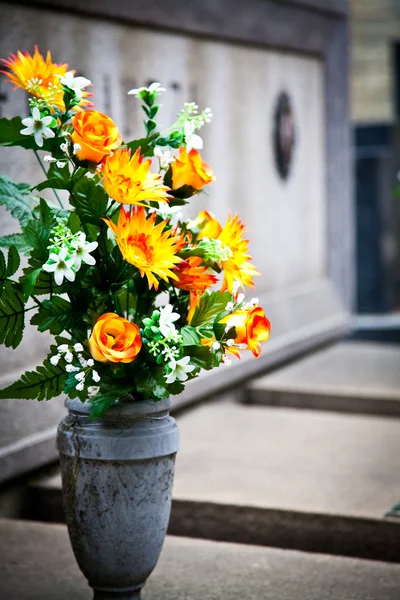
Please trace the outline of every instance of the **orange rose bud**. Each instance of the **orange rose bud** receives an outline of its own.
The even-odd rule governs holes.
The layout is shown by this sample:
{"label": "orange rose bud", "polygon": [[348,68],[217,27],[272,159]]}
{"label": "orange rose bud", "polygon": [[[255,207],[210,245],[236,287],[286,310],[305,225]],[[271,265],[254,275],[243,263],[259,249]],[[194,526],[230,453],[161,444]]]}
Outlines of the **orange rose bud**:
{"label": "orange rose bud", "polygon": [[215,180],[211,167],[203,161],[198,151],[193,148],[188,154],[184,146],[179,149],[180,154],[171,165],[172,173],[172,182],[171,189],[176,190],[186,185],[192,187],[196,190],[200,190],[207,184]]}
{"label": "orange rose bud", "polygon": [[81,145],[81,149],[77,154],[78,160],[88,160],[98,163],[113,150],[121,144],[122,138],[115,123],[111,118],[104,114],[93,110],[79,112],[72,118],[72,123],[74,130],[71,136],[73,143]]}
{"label": "orange rose bud", "polygon": [[94,359],[100,362],[128,363],[134,361],[142,347],[142,341],[140,335],[139,329],[136,324],[132,323],[126,319],[121,317],[114,313],[104,313],[97,321],[93,328],[92,334],[89,340],[89,349],[91,354]]}
{"label": "orange rose bud", "polygon": [[[266,317],[262,308],[257,306],[249,311],[242,310],[238,310],[221,320],[221,324],[228,324],[235,327],[237,336],[234,340],[235,344],[245,344],[247,349],[252,351],[253,355],[257,358],[261,355],[261,347],[260,343],[268,341],[270,333],[270,322]],[[229,351],[239,356],[238,349],[231,347]]]}

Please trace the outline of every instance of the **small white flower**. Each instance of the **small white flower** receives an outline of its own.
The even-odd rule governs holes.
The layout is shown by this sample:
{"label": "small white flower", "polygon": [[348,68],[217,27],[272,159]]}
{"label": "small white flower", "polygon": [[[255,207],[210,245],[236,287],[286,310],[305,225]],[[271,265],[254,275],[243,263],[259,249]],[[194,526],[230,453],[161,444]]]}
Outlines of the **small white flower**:
{"label": "small white flower", "polygon": [[67,363],[72,363],[73,359],[73,355],[69,350],[67,353],[66,351],[64,358]]}
{"label": "small white flower", "polygon": [[77,372],[80,370],[79,367],[77,367],[71,364],[67,364],[65,368],[68,373]]}
{"label": "small white flower", "polygon": [[228,347],[232,347],[234,344],[234,339],[228,339],[226,343],[226,344]]}
{"label": "small white flower", "polygon": [[56,162],[56,166],[59,168],[63,168],[67,163],[66,161],[57,160]]}
{"label": "small white flower", "polygon": [[98,247],[98,242],[86,242],[86,235],[82,232],[79,237],[71,241],[71,244],[75,251],[74,260],[74,265],[75,271],[79,270],[83,262],[89,265],[94,265],[97,261],[89,254],[94,251]]}
{"label": "small white flower", "polygon": [[76,154],[81,151],[82,148],[80,144],[76,143],[74,143],[73,146],[73,153]]}
{"label": "small white flower", "polygon": [[227,311],[231,311],[233,310],[234,306],[233,302],[228,302],[226,305],[225,310]]}
{"label": "small white flower", "polygon": [[53,366],[57,366],[58,363],[61,357],[61,355],[60,354],[56,354],[50,358],[50,362]]}
{"label": "small white flower", "polygon": [[76,386],[76,390],[81,391],[85,390],[84,389],[84,384],[83,382],[79,382]]}
{"label": "small white flower", "polygon": [[60,145],[60,150],[65,153],[69,152],[68,151],[68,143],[63,143],[61,144]]}
{"label": "small white flower", "polygon": [[155,82],[154,82],[148,87],[143,87],[132,89],[126,93],[129,95],[133,95],[137,97],[139,97],[142,91],[151,92],[155,92],[159,93],[164,92],[167,90],[165,88],[161,86],[161,83]]}
{"label": "small white flower", "polygon": [[50,155],[45,155],[43,158],[44,162],[48,163],[57,162],[57,159],[53,157]]}
{"label": "small white flower", "polygon": [[91,84],[90,80],[86,78],[81,76],[75,77],[74,76],[73,72],[69,71],[63,76],[58,74],[57,76],[62,84],[75,92],[76,96],[80,99],[82,98],[82,90],[86,87]]}
{"label": "small white flower", "polygon": [[162,334],[165,338],[169,338],[170,334],[175,332],[175,327],[174,322],[180,318],[179,314],[173,312],[173,308],[171,304],[167,304],[166,306],[160,309],[159,328]]}
{"label": "small white flower", "polygon": [[85,374],[84,372],[80,372],[75,375],[75,379],[79,381],[83,381],[85,378]]}
{"label": "small white flower", "polygon": [[82,352],[84,349],[82,344],[80,343],[75,343],[73,347],[76,352]]}
{"label": "small white flower", "polygon": [[220,342],[216,341],[215,340],[212,344],[212,348],[215,350],[219,350],[221,345],[220,346]]}
{"label": "small white flower", "polygon": [[100,380],[101,379],[97,371],[95,370],[93,370],[92,373],[92,377],[94,382],[98,383]]}
{"label": "small white flower", "polygon": [[175,158],[172,152],[168,150],[163,150],[160,146],[156,146],[154,149],[154,156],[159,159],[160,168],[163,169],[167,169],[171,163],[175,160]]}
{"label": "small white flower", "polygon": [[62,353],[64,353],[68,351],[69,351],[69,346],[66,344],[62,344],[58,346],[58,351]]}
{"label": "small white flower", "polygon": [[228,321],[225,328],[225,332],[228,332],[234,325],[234,321],[232,320],[230,321]]}
{"label": "small white flower", "polygon": [[169,375],[165,375],[167,384],[174,383],[177,379],[180,381],[186,381],[188,378],[188,373],[192,372],[196,366],[188,364],[191,358],[187,356],[177,361],[173,358],[168,364],[169,368],[171,369],[171,373]]}
{"label": "small white flower", "polygon": [[87,368],[88,364],[86,359],[85,359],[81,356],[77,357],[79,358],[79,362],[82,368]]}
{"label": "small white flower", "polygon": [[55,281],[57,285],[61,285],[63,281],[64,277],[69,281],[73,282],[75,279],[75,273],[73,269],[74,263],[74,257],[69,256],[67,247],[62,249],[59,254],[51,253],[47,262],[42,267],[45,271],[50,273],[53,272]]}
{"label": "small white flower", "polygon": [[91,358],[87,360],[87,366],[89,367],[93,367],[94,365],[94,360]]}
{"label": "small white flower", "polygon": [[189,153],[192,149],[199,150],[203,149],[203,142],[202,138],[198,135],[194,133],[195,127],[192,121],[186,121],[184,125],[184,131],[186,146],[186,151]]}
{"label": "small white flower", "polygon": [[227,355],[223,355],[223,363],[227,366],[231,365],[232,361],[231,360]]}
{"label": "small white flower", "polygon": [[89,386],[87,390],[88,391],[88,395],[91,397],[97,394],[100,389],[100,387],[98,386]]}
{"label": "small white flower", "polygon": [[242,293],[241,293],[239,294],[238,294],[236,302],[239,304],[240,304],[244,301],[245,297],[246,296]]}
{"label": "small white flower", "polygon": [[240,283],[238,281],[234,281],[233,284],[233,295],[235,295],[238,290],[240,286]]}
{"label": "small white flower", "polygon": [[251,299],[250,302],[253,306],[257,306],[259,303],[259,298],[255,297]]}
{"label": "small white flower", "polygon": [[21,134],[26,135],[33,135],[37,146],[42,147],[44,138],[51,138],[55,137],[55,133],[48,126],[53,121],[53,117],[49,116],[41,117],[39,109],[35,106],[32,111],[32,116],[22,120],[22,124],[26,127],[20,131]]}

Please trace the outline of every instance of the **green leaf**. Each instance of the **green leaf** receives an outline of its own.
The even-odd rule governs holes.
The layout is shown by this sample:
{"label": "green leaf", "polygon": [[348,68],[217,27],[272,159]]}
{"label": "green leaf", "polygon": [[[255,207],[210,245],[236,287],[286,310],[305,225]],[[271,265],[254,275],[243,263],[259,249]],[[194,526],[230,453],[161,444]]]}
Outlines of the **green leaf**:
{"label": "green leaf", "polygon": [[19,219],[21,226],[25,226],[30,219],[32,219],[34,207],[38,205],[39,199],[30,193],[31,188],[27,184],[14,182],[10,179],[4,176],[0,176],[0,205],[4,205],[11,213],[13,217]]}
{"label": "green leaf", "polygon": [[70,190],[72,185],[70,181],[65,181],[56,177],[52,177],[42,182],[34,187],[35,190],[40,191],[50,188],[53,189],[63,189]]}
{"label": "green leaf", "polygon": [[190,356],[191,362],[193,364],[197,367],[202,369],[209,370],[215,367],[218,367],[220,363],[216,354],[211,352],[209,347],[205,346],[189,346],[185,348],[185,355]]}
{"label": "green leaf", "polygon": [[20,259],[19,254],[15,246],[11,246],[9,250],[8,257],[7,266],[5,274],[6,277],[10,277],[14,275],[18,269],[20,265]]}
{"label": "green leaf", "polygon": [[198,333],[193,327],[189,326],[185,326],[178,332],[182,335],[183,339],[183,345],[186,346],[196,345],[200,345],[201,341],[200,335]]}
{"label": "green leaf", "polygon": [[6,279],[0,299],[0,342],[7,347],[17,348],[22,339],[24,324],[24,301],[21,289],[18,285]]}
{"label": "green leaf", "polygon": [[6,236],[0,237],[0,248],[8,248],[11,246],[15,246],[18,251],[23,254],[29,253],[30,247],[26,242],[22,233],[11,234]]}
{"label": "green leaf", "polygon": [[41,266],[40,268],[32,269],[29,268],[24,270],[25,274],[20,280],[25,301],[28,299],[33,292],[37,283],[39,277],[42,271]]}
{"label": "green leaf", "polygon": [[41,197],[39,208],[39,220],[30,220],[23,229],[23,234],[25,242],[31,246],[35,251],[31,255],[43,264],[47,261],[49,254],[49,240],[52,229],[57,225],[57,217],[56,219],[57,210],[54,209]]}
{"label": "green leaf", "polygon": [[74,186],[70,198],[70,203],[75,209],[81,221],[87,223],[91,223],[99,226],[101,218],[105,217],[108,203],[108,196],[100,182],[84,177],[82,177]]}
{"label": "green leaf", "polygon": [[98,393],[90,399],[91,408],[90,406],[90,418],[93,419],[97,418],[101,418],[110,407],[115,403],[116,399],[115,393],[102,394],[101,392]]}
{"label": "green leaf", "polygon": [[141,155],[148,156],[153,156],[153,142],[159,137],[159,133],[154,133],[146,138],[137,139],[139,140],[134,140],[126,144],[128,148],[130,148],[133,155],[140,146],[141,151]]}
{"label": "green leaf", "polygon": [[190,324],[193,327],[197,327],[214,321],[216,316],[225,309],[226,305],[231,299],[231,295],[229,292],[221,293],[219,290],[214,292],[205,292],[201,297],[199,306],[196,309]]}
{"label": "green leaf", "polygon": [[60,365],[55,366],[51,364],[48,356],[42,366],[37,367],[37,371],[28,371],[23,374],[19,380],[6,388],[0,391],[0,399],[36,399],[39,401],[48,400],[59,395],[63,392],[63,388],[66,374],[64,367]]}
{"label": "green leaf", "polygon": [[31,324],[37,326],[39,331],[42,332],[49,330],[51,334],[58,335],[74,327],[75,320],[72,308],[71,303],[64,299],[58,296],[53,296],[51,300],[44,300],[39,308],[38,312],[31,318]]}

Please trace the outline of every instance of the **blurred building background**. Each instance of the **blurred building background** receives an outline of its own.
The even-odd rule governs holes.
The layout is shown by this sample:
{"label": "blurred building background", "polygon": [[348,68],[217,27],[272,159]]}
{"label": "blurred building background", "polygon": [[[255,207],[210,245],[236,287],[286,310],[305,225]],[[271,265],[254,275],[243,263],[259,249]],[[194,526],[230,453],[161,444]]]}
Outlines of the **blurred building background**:
{"label": "blurred building background", "polygon": [[357,290],[356,307],[358,312],[363,314],[395,312],[400,309],[400,217],[397,175],[400,169],[400,143],[398,126],[400,115],[400,0],[350,0],[351,20],[351,116],[354,127],[354,149],[356,184],[356,204]]}

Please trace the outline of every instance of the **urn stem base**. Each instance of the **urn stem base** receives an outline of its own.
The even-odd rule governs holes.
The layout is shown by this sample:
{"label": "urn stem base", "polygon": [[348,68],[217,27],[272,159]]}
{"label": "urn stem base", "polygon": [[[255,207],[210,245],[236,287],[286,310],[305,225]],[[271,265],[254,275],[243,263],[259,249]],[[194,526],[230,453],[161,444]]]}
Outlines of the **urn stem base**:
{"label": "urn stem base", "polygon": [[93,600],[141,600],[141,591],[142,587],[130,590],[119,591],[103,590],[94,590]]}

